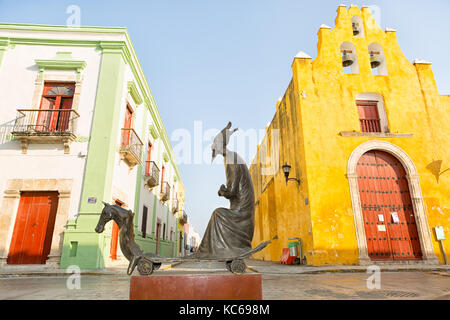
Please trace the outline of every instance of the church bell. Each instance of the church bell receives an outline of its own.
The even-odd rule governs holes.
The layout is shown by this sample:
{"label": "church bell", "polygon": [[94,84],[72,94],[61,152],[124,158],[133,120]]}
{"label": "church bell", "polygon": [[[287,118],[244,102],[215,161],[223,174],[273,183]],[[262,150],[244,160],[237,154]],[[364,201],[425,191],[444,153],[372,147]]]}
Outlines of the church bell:
{"label": "church bell", "polygon": [[358,35],[360,32],[358,28],[358,24],[356,23],[352,23],[353,33],[354,36]]}
{"label": "church bell", "polygon": [[380,67],[381,62],[379,56],[374,54],[375,53],[371,53],[370,56],[370,60],[371,68],[373,69],[378,67],[379,65]]}
{"label": "church bell", "polygon": [[350,55],[344,50],[343,52],[342,59],[342,63],[344,67],[347,67],[353,64],[353,61]]}

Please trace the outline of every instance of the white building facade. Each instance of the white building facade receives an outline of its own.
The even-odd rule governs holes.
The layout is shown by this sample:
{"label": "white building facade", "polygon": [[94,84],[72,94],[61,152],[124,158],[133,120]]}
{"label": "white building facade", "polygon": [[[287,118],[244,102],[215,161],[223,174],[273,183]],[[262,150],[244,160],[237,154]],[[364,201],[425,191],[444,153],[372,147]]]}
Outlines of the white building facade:
{"label": "white building facade", "polygon": [[118,204],[135,212],[135,237],[145,251],[158,252],[162,255],[173,256],[176,250],[176,237],[169,233],[177,231],[176,203],[184,202],[184,191],[170,144],[153,97],[126,30],[122,28],[71,27],[7,24],[0,24],[0,167],[0,266],[11,264],[42,264],[52,267],[78,265],[82,268],[101,268],[125,262],[118,246],[118,229],[111,221],[102,235],[94,232],[103,205],[102,201]]}

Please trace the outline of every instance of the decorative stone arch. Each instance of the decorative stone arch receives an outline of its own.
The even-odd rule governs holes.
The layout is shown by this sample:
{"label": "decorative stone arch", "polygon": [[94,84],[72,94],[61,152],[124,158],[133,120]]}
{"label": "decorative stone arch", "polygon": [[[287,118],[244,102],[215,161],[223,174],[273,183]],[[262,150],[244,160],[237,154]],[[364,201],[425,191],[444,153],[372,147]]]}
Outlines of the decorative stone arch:
{"label": "decorative stone arch", "polygon": [[349,181],[350,192],[355,225],[359,256],[359,263],[362,265],[374,264],[375,262],[370,260],[368,253],[363,217],[358,186],[356,167],[359,159],[365,153],[372,150],[378,150],[387,152],[396,157],[401,163],[405,169],[412,203],[423,256],[423,261],[429,264],[438,264],[438,261],[434,253],[429,226],[428,224],[417,170],[413,162],[406,152],[399,147],[391,143],[384,141],[372,140],[361,144],[352,152],[349,158],[347,168],[347,177]]}

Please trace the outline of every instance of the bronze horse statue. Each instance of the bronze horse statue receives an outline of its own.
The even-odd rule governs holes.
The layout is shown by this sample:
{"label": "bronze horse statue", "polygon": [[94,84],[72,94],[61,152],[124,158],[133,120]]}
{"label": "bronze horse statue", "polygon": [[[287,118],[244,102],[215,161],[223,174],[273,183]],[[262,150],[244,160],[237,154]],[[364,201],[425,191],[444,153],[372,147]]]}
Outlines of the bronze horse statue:
{"label": "bronze horse statue", "polygon": [[[141,274],[147,274],[146,265],[144,264],[139,264],[143,256],[154,257],[158,257],[158,255],[151,253],[144,253],[136,243],[134,239],[134,225],[133,221],[134,217],[134,213],[130,210],[125,209],[117,205],[111,205],[103,201],[104,207],[100,215],[98,223],[95,229],[96,233],[102,233],[107,222],[113,220],[116,222],[119,228],[119,242],[121,251],[130,263],[127,272],[128,276],[132,273],[137,264],[138,270]],[[154,269],[158,269],[161,264],[154,264]]]}
{"label": "bronze horse statue", "polygon": [[277,235],[271,240],[262,242],[252,250],[252,243],[254,227],[254,192],[252,180],[247,166],[244,160],[235,152],[228,150],[227,146],[231,136],[237,129],[230,130],[232,125],[230,121],[225,128],[216,136],[212,145],[212,162],[217,155],[223,155],[226,177],[226,185],[222,185],[217,193],[230,201],[230,208],[218,208],[213,212],[198,251],[188,256],[176,258],[165,258],[152,253],[143,253],[134,240],[134,227],[133,223],[134,213],[119,206],[103,202],[104,206],[98,224],[95,231],[99,233],[103,232],[105,224],[112,219],[119,225],[120,248],[125,256],[130,262],[127,272],[130,276],[136,266],[141,275],[150,275],[154,269],[158,269],[162,262],[215,260],[226,262],[227,269],[234,273],[244,273],[246,268],[244,259],[266,247],[273,240],[277,239]]}
{"label": "bronze horse statue", "polygon": [[127,274],[131,275],[136,267],[140,275],[148,275],[152,274],[154,270],[158,270],[163,262],[173,262],[210,260],[225,261],[227,269],[234,273],[243,273],[246,267],[241,259],[253,253],[260,251],[272,241],[265,241],[255,248],[244,253],[241,257],[237,256],[235,258],[219,257],[198,257],[195,253],[181,258],[166,258],[153,253],[144,253],[137,244],[134,239],[134,213],[130,210],[125,209],[117,205],[113,205],[103,202],[104,207],[100,215],[98,223],[95,229],[96,233],[102,233],[106,224],[113,219],[119,227],[119,243],[122,252],[129,262]]}

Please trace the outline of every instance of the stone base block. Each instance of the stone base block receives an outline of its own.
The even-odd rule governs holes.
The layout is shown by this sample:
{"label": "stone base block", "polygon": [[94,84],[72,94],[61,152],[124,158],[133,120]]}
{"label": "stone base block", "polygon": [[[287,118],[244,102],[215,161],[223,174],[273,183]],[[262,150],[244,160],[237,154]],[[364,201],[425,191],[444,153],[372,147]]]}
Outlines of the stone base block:
{"label": "stone base block", "polygon": [[262,300],[262,281],[261,274],[245,274],[239,275],[229,274],[211,274],[209,275],[176,275],[158,276],[154,275],[150,276],[132,276],[130,280],[130,300]]}

